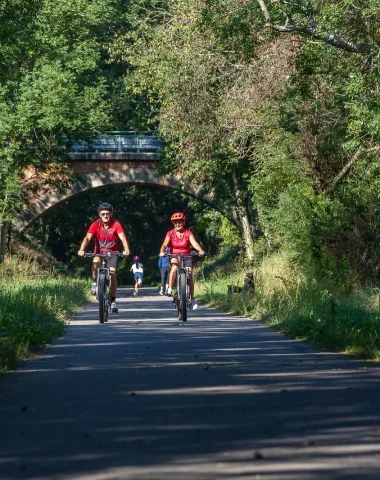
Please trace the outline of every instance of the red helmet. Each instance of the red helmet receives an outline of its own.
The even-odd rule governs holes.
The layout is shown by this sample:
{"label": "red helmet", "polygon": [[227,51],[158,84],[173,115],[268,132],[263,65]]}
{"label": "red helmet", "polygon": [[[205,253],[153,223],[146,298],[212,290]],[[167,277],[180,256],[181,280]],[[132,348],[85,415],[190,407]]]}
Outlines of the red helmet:
{"label": "red helmet", "polygon": [[175,212],[171,217],[171,222],[174,223],[178,221],[182,221],[185,225],[186,220],[186,216],[181,212]]}

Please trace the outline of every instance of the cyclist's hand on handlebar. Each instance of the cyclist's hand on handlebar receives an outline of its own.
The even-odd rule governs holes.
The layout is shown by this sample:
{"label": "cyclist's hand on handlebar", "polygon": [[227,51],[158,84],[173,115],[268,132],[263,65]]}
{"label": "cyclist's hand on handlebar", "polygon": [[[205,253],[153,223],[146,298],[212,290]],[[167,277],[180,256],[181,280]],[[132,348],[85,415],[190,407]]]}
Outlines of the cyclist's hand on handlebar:
{"label": "cyclist's hand on handlebar", "polygon": [[130,250],[124,250],[123,252],[123,256],[128,256],[130,252],[128,251]]}
{"label": "cyclist's hand on handlebar", "polygon": [[85,251],[83,250],[79,250],[78,253],[78,255],[83,257],[85,255]]}
{"label": "cyclist's hand on handlebar", "polygon": [[159,256],[162,257],[166,256],[166,252],[161,252],[160,251]]}
{"label": "cyclist's hand on handlebar", "polygon": [[205,254],[206,253],[202,250],[200,250],[198,251],[199,255],[200,256],[204,256]]}

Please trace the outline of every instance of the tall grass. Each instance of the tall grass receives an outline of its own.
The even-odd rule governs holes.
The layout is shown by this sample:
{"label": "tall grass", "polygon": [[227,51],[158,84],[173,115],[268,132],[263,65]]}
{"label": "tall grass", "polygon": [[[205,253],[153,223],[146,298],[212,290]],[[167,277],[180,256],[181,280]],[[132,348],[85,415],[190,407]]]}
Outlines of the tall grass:
{"label": "tall grass", "polygon": [[8,257],[0,267],[0,371],[14,367],[18,361],[26,356],[31,349],[41,347],[63,334],[69,317],[77,308],[88,300],[88,282],[58,275],[52,270],[42,270],[36,262],[30,261],[20,262],[18,258]]}
{"label": "tall grass", "polygon": [[368,288],[348,293],[339,287],[340,282],[333,278],[318,279],[309,269],[305,271],[284,254],[279,254],[263,260],[262,264],[254,270],[256,289],[254,295],[244,293],[227,295],[227,284],[243,285],[245,270],[233,270],[228,274],[215,272],[208,278],[197,282],[197,296],[207,303],[234,314],[258,319],[294,338],[303,339],[332,351],[351,353],[367,359],[380,359],[380,326],[379,295],[376,289]]}

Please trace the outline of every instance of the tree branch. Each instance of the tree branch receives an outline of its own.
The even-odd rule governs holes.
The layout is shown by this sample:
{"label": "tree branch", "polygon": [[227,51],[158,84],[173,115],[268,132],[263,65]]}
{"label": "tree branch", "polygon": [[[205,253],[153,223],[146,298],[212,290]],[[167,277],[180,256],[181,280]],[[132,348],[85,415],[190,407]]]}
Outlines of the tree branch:
{"label": "tree branch", "polygon": [[[354,163],[356,162],[363,151],[363,148],[359,148],[358,150],[351,159],[343,168],[339,173],[333,180],[327,193],[331,193],[331,192],[335,187],[340,180],[346,175]],[[366,152],[366,153],[380,150],[379,146],[368,149],[364,151]]]}
{"label": "tree branch", "polygon": [[316,25],[314,24],[306,26],[298,25],[280,25],[273,22],[270,14],[264,0],[257,0],[258,3],[266,20],[266,27],[282,33],[296,32],[296,33],[323,41],[327,44],[351,53],[360,53],[364,50],[364,46],[360,44],[356,44],[334,34],[330,34],[322,32],[318,33],[315,31]]}

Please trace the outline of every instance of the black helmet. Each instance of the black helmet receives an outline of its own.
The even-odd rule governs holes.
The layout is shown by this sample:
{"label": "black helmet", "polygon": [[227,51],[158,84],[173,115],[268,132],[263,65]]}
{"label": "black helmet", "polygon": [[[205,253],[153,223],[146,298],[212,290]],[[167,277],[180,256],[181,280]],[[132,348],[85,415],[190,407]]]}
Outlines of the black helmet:
{"label": "black helmet", "polygon": [[109,203],[105,202],[101,204],[98,208],[98,213],[101,210],[111,210],[109,211],[113,212],[113,206]]}

